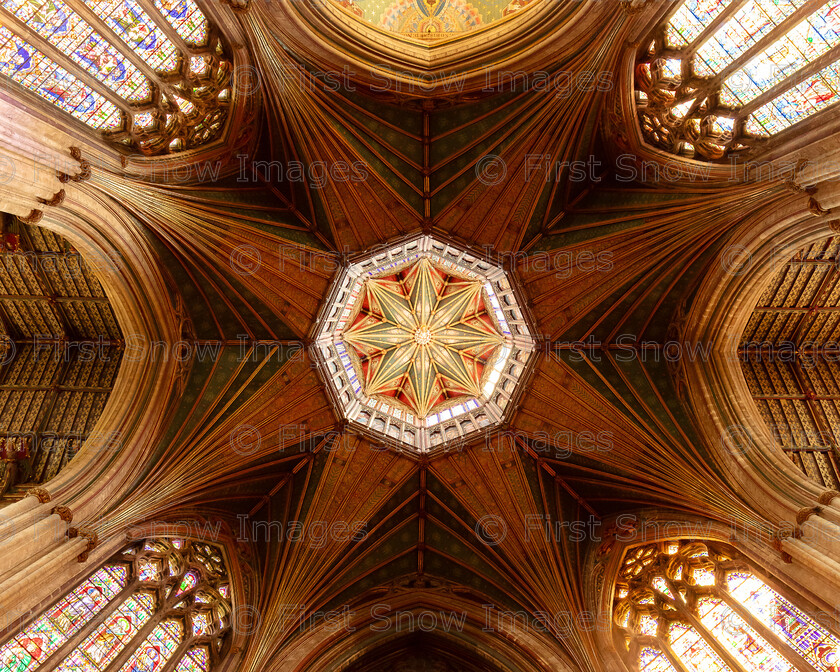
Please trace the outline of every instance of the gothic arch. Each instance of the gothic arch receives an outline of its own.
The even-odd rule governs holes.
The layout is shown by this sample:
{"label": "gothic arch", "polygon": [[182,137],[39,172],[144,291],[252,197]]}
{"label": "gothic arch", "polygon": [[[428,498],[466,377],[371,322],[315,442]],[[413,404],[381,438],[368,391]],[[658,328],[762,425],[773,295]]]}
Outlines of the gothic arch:
{"label": "gothic arch", "polygon": [[[426,588],[415,586],[409,589],[396,585],[386,592],[380,589],[350,604],[349,617],[338,615],[329,622],[323,619],[304,622],[301,627],[301,634],[285,649],[282,659],[276,657],[265,671],[306,670],[310,672],[325,672],[329,670],[355,670],[354,664],[363,663],[379,652],[383,655],[405,646],[412,635],[421,637],[434,619],[439,623],[448,618],[452,626],[446,631],[440,627],[434,633],[452,649],[470,660],[484,662],[484,669],[492,669],[494,663],[502,669],[514,669],[529,672],[556,670],[574,672],[578,669],[562,652],[550,635],[539,631],[538,627],[522,626],[522,621],[515,622],[513,616],[504,621],[488,619],[488,608],[503,609],[489,598],[459,587],[444,585],[442,581],[440,586]],[[391,626],[385,632],[382,626],[389,618]],[[435,580],[428,576],[424,581],[435,585]]]}
{"label": "gothic arch", "polygon": [[[88,656],[107,655],[102,664],[122,666],[145,649],[169,660],[168,669],[215,672],[233,669],[231,663],[246,636],[252,611],[243,584],[241,566],[231,539],[182,536],[165,533],[176,529],[164,524],[155,524],[155,536],[145,536],[139,526],[130,534],[115,535],[99,548],[85,565],[77,565],[78,570],[61,583],[50,597],[28,611],[20,611],[17,619],[2,630],[0,653],[5,663],[19,663],[28,655],[43,663],[68,665],[68,660],[83,661]],[[108,624],[115,618],[128,625],[128,639],[120,634],[121,645],[105,650],[105,638],[123,629],[109,631]],[[72,592],[78,599],[66,610],[60,606],[60,599]],[[78,591],[85,588],[89,596],[84,602],[87,609],[79,609]],[[160,624],[165,618],[175,627],[160,631]],[[192,664],[181,662],[192,657]]]}
{"label": "gothic arch", "polygon": [[696,516],[680,514],[667,514],[654,510],[640,510],[631,514],[624,514],[609,522],[613,529],[618,531],[615,537],[608,539],[598,548],[591,549],[586,560],[588,581],[584,585],[585,597],[597,623],[596,638],[604,657],[604,668],[610,672],[622,672],[633,668],[628,666],[617,645],[618,628],[614,618],[614,608],[619,595],[620,576],[625,562],[636,551],[673,542],[700,546],[710,542],[720,548],[727,549],[754,575],[776,592],[793,601],[796,606],[812,616],[823,616],[819,621],[822,626],[827,625],[825,615],[832,615],[839,591],[837,584],[827,585],[809,568],[788,563],[777,553],[767,553],[765,543],[756,536],[744,533],[733,536],[733,530],[730,526]]}
{"label": "gothic arch", "polygon": [[[739,483],[738,489],[757,509],[773,517],[789,515],[822,495],[793,470],[770,438],[769,431],[749,395],[736,353],[737,344],[759,296],[778,267],[780,249],[793,251],[829,234],[827,218],[813,215],[807,208],[807,196],[785,211],[755,218],[753,225],[742,228],[730,241],[723,253],[741,255],[744,265],[735,272],[723,261],[710,266],[689,313],[684,337],[687,342],[703,342],[712,344],[712,354],[709,361],[686,362],[690,402],[696,410],[699,427],[708,445],[734,481]],[[732,428],[743,430],[750,449],[741,448]],[[757,481],[764,481],[761,496],[751,489]],[[723,445],[732,442],[734,447]]]}
{"label": "gothic arch", "polygon": [[414,87],[414,96],[480,95],[498,73],[532,72],[560,60],[579,46],[576,36],[602,30],[616,14],[606,2],[586,7],[576,2],[546,2],[534,0],[534,6],[483,29],[467,33],[428,46],[410,41],[367,24],[330,0],[317,0],[305,3],[272,3],[256,0],[250,4],[244,20],[270,27],[299,59],[325,72],[348,72],[354,81],[399,99]]}
{"label": "gothic arch", "polygon": [[[93,164],[111,171],[153,181],[166,181],[177,170],[177,181],[183,183],[201,179],[202,164],[214,165],[213,171],[230,169],[231,158],[237,151],[249,151],[255,146],[260,90],[245,44],[246,39],[238,20],[229,5],[197,1],[207,21],[210,33],[207,45],[197,45],[195,55],[173,27],[166,32],[182,51],[178,62],[187,62],[178,72],[185,72],[183,81],[173,89],[172,74],[160,74],[149,66],[141,66],[154,81],[151,89],[166,88],[169,96],[177,96],[178,86],[196,99],[180,103],[181,110],[170,111],[171,102],[163,102],[153,110],[149,106],[128,113],[139,117],[136,123],[129,118],[118,128],[104,133],[62,111],[43,97],[16,84],[3,87],[0,97],[5,117],[16,118],[18,126],[44,129],[39,142],[47,145],[62,144],[65,152],[71,145],[81,149],[81,153]],[[94,73],[78,72],[85,85],[103,88]],[[27,38],[31,43],[38,37],[35,29],[22,24],[18,28],[33,33]],[[202,58],[209,64],[202,69],[196,63]],[[209,110],[210,117],[192,118]],[[217,116],[210,118],[216,112],[223,112],[224,120]],[[67,123],[55,124],[56,115]],[[217,41],[221,46],[219,54],[213,46]],[[211,92],[218,102],[208,102]],[[186,109],[186,118],[179,119]],[[173,126],[175,116],[180,120]]]}
{"label": "gothic arch", "polygon": [[[742,162],[774,162],[781,179],[786,179],[782,172],[801,169],[801,161],[810,161],[824,167],[830,162],[823,163],[824,140],[840,128],[840,116],[822,108],[794,125],[768,136],[749,141],[751,146],[739,145],[734,154],[718,146],[714,137],[708,135],[706,121],[701,122],[702,131],[693,135],[696,142],[703,146],[702,151],[670,151],[665,142],[659,143],[647,138],[639,115],[643,113],[644,102],[640,103],[639,92],[650,84],[649,68],[643,71],[642,65],[649,64],[648,48],[655,38],[659,40],[655,58],[673,55],[674,49],[662,48],[660,35],[668,18],[682,6],[681,2],[665,6],[650,4],[641,8],[628,32],[624,51],[617,64],[618,84],[611,94],[605,129],[619,149],[633,153],[644,159],[655,160],[673,166],[675,171],[683,169],[689,182],[697,182],[699,174],[710,176],[711,180],[731,181],[733,172],[731,162],[736,154]],[[798,12],[776,17],[776,22],[788,19],[796,23],[817,10],[820,3],[812,3],[805,7],[798,6]],[[728,5],[723,15],[728,21],[741,5]],[[719,19],[708,24],[715,31],[722,27]],[[812,64],[806,64],[802,71],[812,72]],[[801,71],[782,82],[793,82]],[[691,44],[688,53],[693,54],[698,44]],[[681,120],[677,118],[674,129],[681,128]],[[644,91],[641,99],[647,100]],[[666,129],[666,135],[674,130]]]}
{"label": "gothic arch", "polygon": [[[159,434],[163,431],[171,398],[177,397],[187,369],[170,356],[150,363],[139,357],[124,359],[112,393],[91,437],[70,464],[49,482],[1,511],[7,535],[0,542],[0,547],[20,549],[6,554],[0,565],[0,604],[15,604],[15,611],[26,611],[46,597],[52,587],[72,576],[80,565],[67,561],[78,555],[82,564],[99,544],[96,532],[97,518],[123,497],[141,473]],[[124,333],[131,333],[147,343],[160,342],[170,345],[178,340],[182,326],[171,286],[140,230],[116,203],[73,181],[66,184],[62,206],[49,208],[39,223],[69,240],[94,266]],[[18,572],[31,573],[32,580],[27,590],[21,591]],[[5,614],[0,627],[6,626],[11,615]],[[50,576],[50,581],[37,581],[38,576]]]}

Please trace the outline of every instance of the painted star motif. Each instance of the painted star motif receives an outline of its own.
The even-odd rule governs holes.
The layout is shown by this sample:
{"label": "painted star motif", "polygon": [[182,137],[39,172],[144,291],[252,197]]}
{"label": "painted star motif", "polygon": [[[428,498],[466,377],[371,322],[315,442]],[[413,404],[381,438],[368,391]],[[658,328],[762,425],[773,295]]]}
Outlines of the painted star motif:
{"label": "painted star motif", "polygon": [[356,312],[342,338],[359,360],[365,395],[399,402],[420,418],[425,418],[440,408],[481,395],[483,374],[504,340],[486,305],[483,282],[463,277],[433,263],[426,257],[390,275],[366,279]]}

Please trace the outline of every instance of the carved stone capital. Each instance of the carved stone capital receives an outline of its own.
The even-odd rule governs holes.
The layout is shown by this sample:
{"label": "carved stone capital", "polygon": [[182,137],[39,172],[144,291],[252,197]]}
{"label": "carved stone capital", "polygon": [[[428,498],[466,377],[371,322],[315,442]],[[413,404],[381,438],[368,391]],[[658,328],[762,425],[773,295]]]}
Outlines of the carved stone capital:
{"label": "carved stone capital", "polygon": [[830,211],[830,209],[826,209],[822,207],[815,197],[811,196],[808,202],[808,206],[811,213],[817,216],[828,214]]}
{"label": "carved stone capital", "polygon": [[797,513],[796,518],[796,522],[799,527],[806,522],[811,515],[819,515],[821,511],[821,507],[806,507],[801,509]]}
{"label": "carved stone capital", "polygon": [[58,178],[61,183],[66,183],[70,181],[81,182],[90,178],[91,174],[91,166],[90,162],[82,157],[81,149],[77,147],[70,147],[70,155],[80,163],[80,170],[76,175],[71,175],[58,171]]}
{"label": "carved stone capital", "polygon": [[64,201],[66,193],[64,189],[60,189],[59,191],[55,193],[51,199],[44,199],[39,197],[37,200],[41,203],[47,205],[51,206],[55,206],[60,205]]}
{"label": "carved stone capital", "polygon": [[70,508],[65,506],[57,506],[52,509],[51,513],[58,515],[60,519],[68,523],[72,522],[73,518],[72,512]]}
{"label": "carved stone capital", "polygon": [[834,498],[840,497],[840,492],[836,490],[828,490],[823,492],[818,499],[818,502],[823,505],[827,505],[831,503]]}
{"label": "carved stone capital", "polygon": [[20,218],[23,223],[30,224],[37,224],[41,220],[43,216],[43,212],[38,209],[33,209],[30,214],[25,217]]}
{"label": "carved stone capital", "polygon": [[98,545],[98,536],[96,532],[83,528],[70,527],[68,531],[68,537],[71,538],[82,537],[87,539],[87,547],[77,558],[80,563],[88,560],[90,552]]}
{"label": "carved stone capital", "polygon": [[43,504],[51,501],[51,496],[49,492],[45,489],[40,487],[35,487],[27,490],[26,495],[34,496],[38,498],[39,502]]}

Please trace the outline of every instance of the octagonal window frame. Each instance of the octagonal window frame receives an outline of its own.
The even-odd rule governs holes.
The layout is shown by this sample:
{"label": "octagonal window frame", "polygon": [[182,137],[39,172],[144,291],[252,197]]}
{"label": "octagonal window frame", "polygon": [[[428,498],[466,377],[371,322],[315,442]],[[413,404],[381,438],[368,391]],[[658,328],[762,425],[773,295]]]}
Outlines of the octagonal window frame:
{"label": "octagonal window frame", "polygon": [[[352,427],[389,445],[421,454],[475,438],[503,423],[510,413],[535,360],[536,343],[514,279],[500,265],[439,236],[420,234],[353,256],[341,269],[319,314],[310,351],[338,415]],[[450,268],[458,275],[483,281],[485,302],[500,328],[504,342],[484,378],[481,398],[455,402],[422,419],[382,400],[368,397],[341,336],[341,332],[354,312],[355,303],[361,295],[365,277],[380,277],[385,273],[406,267],[426,256],[438,267]]]}

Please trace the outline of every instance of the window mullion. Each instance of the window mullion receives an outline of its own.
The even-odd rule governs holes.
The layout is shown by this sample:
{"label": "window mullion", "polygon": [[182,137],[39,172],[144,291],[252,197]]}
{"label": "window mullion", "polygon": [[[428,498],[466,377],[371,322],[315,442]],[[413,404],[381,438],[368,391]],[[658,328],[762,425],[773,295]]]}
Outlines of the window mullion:
{"label": "window mullion", "polygon": [[165,611],[159,609],[128,643],[123,648],[105,669],[103,672],[118,672],[127,661],[130,656],[137,651],[158,624],[164,619]]}
{"label": "window mullion", "polygon": [[803,82],[816,73],[840,59],[840,43],[827,52],[799,70],[793,73],[777,84],[740,108],[737,113],[738,119],[745,118],[761,107],[786,91]]}
{"label": "window mullion", "polygon": [[83,643],[86,638],[108,618],[112,615],[115,610],[129,597],[134,593],[140,583],[136,577],[108,603],[108,605],[64,644],[55,651],[43,665],[39,666],[39,672],[50,672],[63,662],[75,649]]}
{"label": "window mullion", "polygon": [[774,649],[801,672],[814,672],[813,667],[803,658],[786,642],[769,628],[756,619],[754,615],[726,591],[722,591],[721,596],[729,607],[748,623],[755,631],[762,635]]}
{"label": "window mullion", "polygon": [[[750,672],[741,666],[741,664],[731,655],[726,647],[721,644],[717,639],[702,623],[698,617],[687,608],[685,612],[686,620],[709,645],[733,672]],[[718,596],[716,592],[714,596]]]}
{"label": "window mullion", "polygon": [[0,6],[0,20],[14,33],[30,44],[98,94],[116,106],[128,118],[129,103],[113,90],[106,86],[79,65],[63,52],[55,47],[14,15],[4,8]]}
{"label": "window mullion", "polygon": [[[734,0],[723,12],[713,20],[693,42],[682,50],[681,54],[686,58],[691,58],[702,45],[717,32],[717,30],[733,17],[735,13],[751,0]],[[823,0],[811,0],[822,4]]]}
{"label": "window mullion", "polygon": [[154,89],[162,90],[167,88],[156,71],[148,64],[127,44],[96,14],[83,2],[79,0],[63,0],[69,7],[89,24],[125,58],[150,80],[152,87],[152,104],[156,105],[158,101],[154,99]]}
{"label": "window mullion", "polygon": [[[734,672],[749,672],[740,666],[717,641],[693,613],[686,602],[682,599],[675,582],[668,577],[667,572],[663,572],[667,585],[674,595],[673,602],[679,618],[669,620],[683,621],[694,628],[700,637],[705,640],[730,668]],[[676,660],[679,664],[674,666],[680,672],[688,672],[677,654],[666,644],[663,649],[673,664]],[[696,598],[696,593],[691,589],[688,597]]]}
{"label": "window mullion", "polygon": [[684,664],[680,658],[672,649],[669,643],[663,641],[660,643],[660,647],[666,657],[677,672],[691,672]]}
{"label": "window mullion", "polygon": [[175,650],[160,672],[172,672],[176,666],[187,652],[194,640],[186,635],[186,625],[185,628],[185,637]]}
{"label": "window mullion", "polygon": [[799,8],[766,35],[761,38],[736,59],[717,74],[715,80],[721,84],[730,75],[742,67],[758,54],[782,37],[800,22],[812,14],[825,4],[823,0],[811,0]]}
{"label": "window mullion", "polygon": [[[157,8],[152,0],[134,0],[147,14],[155,24],[176,47],[186,60],[193,49],[193,48],[185,42],[177,31],[166,19]],[[208,24],[208,34],[210,29]]]}

